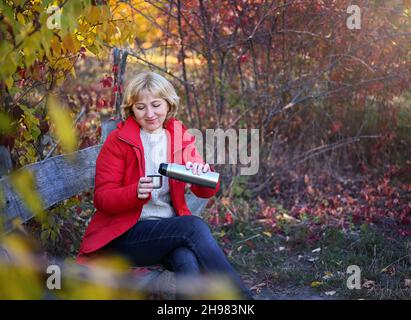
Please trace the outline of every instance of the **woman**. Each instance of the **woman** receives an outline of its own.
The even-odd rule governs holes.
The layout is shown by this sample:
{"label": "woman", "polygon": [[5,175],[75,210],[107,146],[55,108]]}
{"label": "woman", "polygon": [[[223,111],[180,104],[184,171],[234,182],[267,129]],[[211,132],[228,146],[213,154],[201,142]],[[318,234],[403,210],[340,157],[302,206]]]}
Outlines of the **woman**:
{"label": "woman", "polygon": [[[223,273],[231,278],[238,287],[245,298],[253,298],[213,237],[207,224],[200,218],[192,215],[185,202],[185,183],[164,177],[161,189],[153,189],[152,179],[146,175],[156,174],[160,163],[165,162],[185,164],[186,168],[199,175],[211,170],[209,165],[205,163],[194,146],[195,141],[181,122],[174,118],[179,104],[179,99],[172,85],[164,77],[152,72],[143,72],[134,77],[126,88],[121,112],[124,121],[108,136],[97,158],[94,195],[94,205],[97,209],[86,230],[77,259],[78,263],[84,263],[91,257],[105,249],[113,250],[126,256],[137,266],[147,266],[160,263],[180,275],[195,275],[203,271],[211,273]],[[209,198],[215,195],[219,188],[219,182],[215,189],[193,185],[190,190],[198,197]]]}

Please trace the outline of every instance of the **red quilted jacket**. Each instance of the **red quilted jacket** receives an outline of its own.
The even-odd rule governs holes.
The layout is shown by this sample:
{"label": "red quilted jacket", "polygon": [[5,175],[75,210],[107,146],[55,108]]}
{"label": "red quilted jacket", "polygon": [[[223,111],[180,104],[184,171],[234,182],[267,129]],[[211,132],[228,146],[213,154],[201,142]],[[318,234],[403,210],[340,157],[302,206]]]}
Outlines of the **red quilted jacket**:
{"label": "red quilted jacket", "polygon": [[[137,194],[138,180],[145,175],[144,149],[140,137],[140,127],[133,117],[129,117],[126,121],[119,123],[114,131],[110,133],[103,145],[97,158],[94,193],[94,205],[96,210],[84,234],[77,258],[78,263],[86,263],[105,245],[131,228],[138,220],[142,211],[142,207],[150,200],[151,196],[145,200],[138,199]],[[204,163],[204,162],[194,145],[195,137],[189,134],[184,125],[174,117],[166,122],[166,129],[168,144],[168,163],[175,163],[184,164],[188,161]],[[169,178],[170,197],[177,216],[192,215],[185,202],[185,183]],[[191,190],[196,196],[203,198],[210,198],[218,192],[220,184],[214,189],[192,185]]]}

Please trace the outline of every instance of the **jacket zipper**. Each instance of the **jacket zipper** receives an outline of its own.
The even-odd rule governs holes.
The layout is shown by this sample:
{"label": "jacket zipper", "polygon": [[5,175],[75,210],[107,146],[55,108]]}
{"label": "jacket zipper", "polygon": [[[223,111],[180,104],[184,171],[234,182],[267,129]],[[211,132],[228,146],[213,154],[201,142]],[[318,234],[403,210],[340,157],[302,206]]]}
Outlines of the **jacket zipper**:
{"label": "jacket zipper", "polygon": [[118,138],[118,139],[123,141],[133,146],[133,148],[138,149],[140,154],[139,164],[141,167],[142,173],[145,174],[145,169],[143,164],[144,160],[141,150],[142,149],[138,146],[136,146],[132,143],[131,142],[119,137]]}

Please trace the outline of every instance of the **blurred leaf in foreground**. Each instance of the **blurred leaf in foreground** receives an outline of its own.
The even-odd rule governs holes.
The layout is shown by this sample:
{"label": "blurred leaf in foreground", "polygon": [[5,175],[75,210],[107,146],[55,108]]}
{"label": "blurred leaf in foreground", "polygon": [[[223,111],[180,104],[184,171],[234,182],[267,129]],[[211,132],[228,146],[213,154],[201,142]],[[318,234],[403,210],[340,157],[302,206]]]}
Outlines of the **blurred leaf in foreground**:
{"label": "blurred leaf in foreground", "polygon": [[54,131],[65,154],[66,153],[71,153],[75,151],[77,147],[77,138],[76,131],[73,125],[73,120],[69,112],[66,108],[62,107],[56,96],[50,95],[47,102],[48,114],[54,126]]}
{"label": "blurred leaf in foreground", "polygon": [[30,170],[20,169],[11,173],[10,178],[11,183],[13,187],[20,195],[23,201],[27,207],[40,221],[45,217],[45,213],[43,209],[43,202],[41,197],[36,188],[34,175]]}
{"label": "blurred leaf in foreground", "polygon": [[37,272],[36,262],[30,253],[31,251],[30,245],[19,236],[15,234],[13,234],[2,237],[2,247],[7,251],[8,261],[0,259],[0,299],[41,299],[43,295],[43,287],[41,275]]}

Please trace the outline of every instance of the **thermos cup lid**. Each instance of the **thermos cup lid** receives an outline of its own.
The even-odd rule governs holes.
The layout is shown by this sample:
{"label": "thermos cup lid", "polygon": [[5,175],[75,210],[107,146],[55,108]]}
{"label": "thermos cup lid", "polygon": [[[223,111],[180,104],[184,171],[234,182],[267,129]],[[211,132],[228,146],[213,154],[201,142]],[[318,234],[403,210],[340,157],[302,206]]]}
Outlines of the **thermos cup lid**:
{"label": "thermos cup lid", "polygon": [[158,173],[160,173],[162,175],[166,175],[168,164],[166,163],[161,163],[159,167]]}

